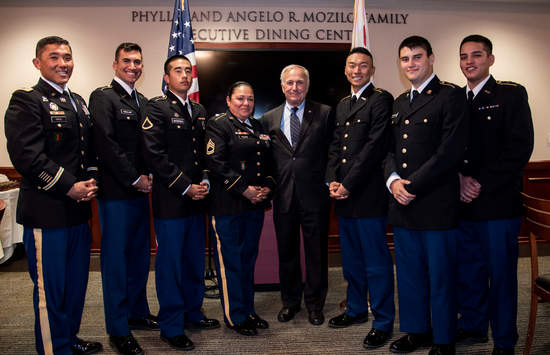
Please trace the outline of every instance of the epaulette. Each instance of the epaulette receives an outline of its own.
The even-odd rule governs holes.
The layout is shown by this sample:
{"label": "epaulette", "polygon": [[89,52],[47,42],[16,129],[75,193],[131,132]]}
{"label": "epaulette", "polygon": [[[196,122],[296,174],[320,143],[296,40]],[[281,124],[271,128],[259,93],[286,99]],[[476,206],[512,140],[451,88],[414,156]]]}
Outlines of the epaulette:
{"label": "epaulette", "polygon": [[516,86],[516,87],[520,85],[514,82],[508,81],[502,81],[498,80],[495,82],[499,85],[505,85],[512,86]]}
{"label": "epaulette", "polygon": [[404,96],[404,97],[408,97],[410,93],[410,89],[408,90],[407,90],[401,94],[400,93],[399,97]]}
{"label": "epaulette", "polygon": [[14,91],[19,91],[32,92],[34,89],[31,87],[23,87],[25,88],[20,88]]}
{"label": "epaulette", "polygon": [[103,91],[107,89],[111,89],[112,87],[111,85],[108,85],[101,87],[100,90]]}
{"label": "epaulette", "polygon": [[165,95],[161,95],[163,96],[158,96],[151,99],[151,100],[158,101],[166,100],[167,98],[167,96]]}
{"label": "epaulette", "polygon": [[454,88],[458,88],[460,87],[452,83],[444,81],[440,81],[440,84],[443,85],[448,86]]}
{"label": "epaulette", "polygon": [[220,114],[216,114],[214,117],[215,120],[217,120],[222,118],[226,116],[228,114],[224,113],[218,113]]}
{"label": "epaulette", "polygon": [[351,94],[341,99],[340,102],[341,102],[346,99],[350,98],[352,95]]}
{"label": "epaulette", "polygon": [[380,88],[376,88],[373,90],[379,93],[383,93],[384,91],[384,90]]}

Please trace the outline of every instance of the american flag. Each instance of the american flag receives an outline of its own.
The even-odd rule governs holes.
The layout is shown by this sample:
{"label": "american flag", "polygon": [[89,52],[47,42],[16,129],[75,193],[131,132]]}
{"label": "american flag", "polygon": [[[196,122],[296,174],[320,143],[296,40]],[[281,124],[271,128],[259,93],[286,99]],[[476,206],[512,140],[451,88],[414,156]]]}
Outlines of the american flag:
{"label": "american flag", "polygon": [[[177,54],[186,56],[191,61],[193,72],[192,71],[193,82],[188,92],[188,96],[192,99],[198,102],[199,100],[199,88],[194,44],[189,7],[189,0],[175,0],[172,23],[170,32],[167,58]],[[162,91],[166,93],[167,85],[163,80]]]}

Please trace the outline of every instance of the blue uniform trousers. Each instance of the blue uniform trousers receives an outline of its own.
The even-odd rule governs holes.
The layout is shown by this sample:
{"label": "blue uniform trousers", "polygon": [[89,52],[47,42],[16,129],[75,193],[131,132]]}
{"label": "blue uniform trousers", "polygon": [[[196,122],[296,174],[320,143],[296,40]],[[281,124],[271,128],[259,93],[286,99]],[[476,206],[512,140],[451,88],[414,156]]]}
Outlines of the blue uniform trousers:
{"label": "blue uniform trousers", "polygon": [[204,296],[205,246],[205,215],[198,215],[183,218],[169,219],[159,218],[154,220],[155,231],[158,245],[155,268],[156,288],[160,307],[158,317],[162,336],[171,337],[183,334],[185,323],[201,321],[204,317],[201,311]]}
{"label": "blue uniform trousers", "polygon": [[425,333],[433,329],[434,344],[450,344],[455,342],[457,317],[456,304],[456,246],[457,230],[413,230],[394,227],[394,237],[399,305],[400,327],[401,331],[409,333]]}
{"label": "blue uniform trousers", "polygon": [[348,283],[346,300],[347,304],[346,313],[352,317],[367,316],[368,312],[367,292],[374,318],[372,327],[387,332],[393,330],[393,322],[395,317],[393,263],[386,241],[386,218],[350,218],[338,217],[343,270],[344,278]]}
{"label": "blue uniform trousers", "polygon": [[263,226],[264,210],[252,210],[229,216],[213,216],[211,220],[212,230],[211,234],[220,291],[224,319],[227,324],[231,326],[243,323],[248,315],[255,314],[254,305],[254,268],[258,252],[260,235]]}
{"label": "blue uniform trousers", "polygon": [[150,314],[147,301],[146,290],[150,261],[150,231],[149,202],[147,197],[129,200],[112,200],[98,199],[99,214],[101,225],[101,270],[103,290],[105,319],[107,333],[114,336],[125,336],[129,335],[128,319],[142,319]]}
{"label": "blue uniform trousers", "polygon": [[518,339],[516,320],[517,320],[517,310],[518,288],[517,284],[518,236],[521,224],[521,218],[485,221],[477,222],[461,222],[458,242],[458,299],[459,327],[468,330],[480,333],[487,333],[489,322],[491,326],[492,334],[495,346],[504,349],[513,349]]}
{"label": "blue uniform trousers", "polygon": [[35,333],[36,349],[39,354],[72,354],[71,346],[78,341],[77,335],[79,330],[85,299],[89,270],[91,236],[88,224],[84,223],[77,226],[47,229],[34,229],[30,227],[25,227],[23,236],[30,276],[34,284],[33,293],[33,300],[35,316]]}

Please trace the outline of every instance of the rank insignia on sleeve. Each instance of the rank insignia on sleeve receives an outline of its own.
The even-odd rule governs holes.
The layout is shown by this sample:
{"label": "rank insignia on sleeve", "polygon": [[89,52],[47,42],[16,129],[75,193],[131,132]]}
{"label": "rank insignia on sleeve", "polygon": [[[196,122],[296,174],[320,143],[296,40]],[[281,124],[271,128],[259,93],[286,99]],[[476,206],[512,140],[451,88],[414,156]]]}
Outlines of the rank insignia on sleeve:
{"label": "rank insignia on sleeve", "polygon": [[144,130],[152,129],[153,125],[147,115],[143,123],[141,128]]}
{"label": "rank insignia on sleeve", "polygon": [[209,139],[209,141],[207,143],[206,150],[206,154],[209,155],[213,154],[215,151],[215,143],[211,140],[213,139]]}

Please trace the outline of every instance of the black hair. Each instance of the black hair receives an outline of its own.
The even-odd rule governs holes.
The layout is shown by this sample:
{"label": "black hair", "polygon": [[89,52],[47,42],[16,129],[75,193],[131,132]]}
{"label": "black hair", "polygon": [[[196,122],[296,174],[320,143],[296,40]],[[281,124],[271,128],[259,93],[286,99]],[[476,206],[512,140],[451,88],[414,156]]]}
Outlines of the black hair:
{"label": "black hair", "polygon": [[37,42],[35,54],[37,58],[38,58],[46,46],[52,44],[63,45],[67,45],[71,51],[72,53],[72,50],[69,43],[66,39],[56,36],[49,36],[41,39]]}
{"label": "black hair", "polygon": [[420,47],[426,50],[427,54],[428,57],[433,54],[432,48],[428,40],[423,37],[415,35],[414,35],[404,39],[399,46],[398,51],[398,57],[400,54],[400,52],[402,48],[407,47],[412,49],[413,48]]}
{"label": "black hair", "polygon": [[170,63],[175,60],[179,59],[183,59],[191,63],[191,62],[186,56],[177,54],[179,55],[174,55],[166,59],[165,63],[164,64],[164,72],[165,74],[169,74],[170,67]]}
{"label": "black hair", "polygon": [[474,42],[481,43],[488,54],[488,55],[492,55],[493,46],[491,41],[486,37],[481,35],[474,34],[472,35],[466,36],[461,42],[459,49],[461,49],[464,43],[469,42]]}
{"label": "black hair", "polygon": [[142,50],[140,46],[138,44],[129,42],[125,42],[120,44],[117,48],[115,52],[115,61],[118,61],[119,56],[121,51],[128,52],[133,51],[137,51],[141,54],[142,54]]}

